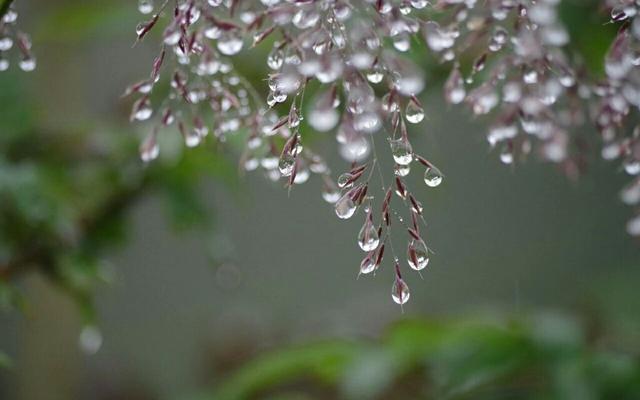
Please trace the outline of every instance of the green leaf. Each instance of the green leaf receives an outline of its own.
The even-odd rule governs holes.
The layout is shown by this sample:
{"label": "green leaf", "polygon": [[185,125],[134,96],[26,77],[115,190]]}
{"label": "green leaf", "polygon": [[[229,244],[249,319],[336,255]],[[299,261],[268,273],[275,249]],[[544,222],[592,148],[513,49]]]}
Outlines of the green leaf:
{"label": "green leaf", "polygon": [[0,368],[2,368],[7,369],[12,367],[12,362],[10,358],[4,352],[0,351]]}
{"label": "green leaf", "polygon": [[218,400],[231,400],[248,398],[264,390],[286,382],[290,383],[303,378],[313,379],[320,384],[335,384],[343,373],[346,366],[358,351],[359,345],[342,341],[330,341],[317,343],[268,354],[251,362],[233,376],[215,392],[212,398]]}

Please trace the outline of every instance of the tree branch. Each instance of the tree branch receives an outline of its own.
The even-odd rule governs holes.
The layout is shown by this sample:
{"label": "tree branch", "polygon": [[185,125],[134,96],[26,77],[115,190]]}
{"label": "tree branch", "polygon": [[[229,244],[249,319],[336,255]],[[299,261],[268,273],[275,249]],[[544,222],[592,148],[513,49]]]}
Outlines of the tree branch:
{"label": "tree branch", "polygon": [[[94,214],[83,216],[77,223],[80,228],[80,241],[89,239],[98,232],[104,225],[109,223],[111,219],[129,209],[146,191],[149,186],[149,179],[144,179],[139,185],[121,189],[112,194],[99,209],[95,210]],[[57,238],[57,240],[46,242],[36,243],[24,250],[17,256],[4,265],[0,265],[0,281],[7,282],[16,278],[34,267],[44,271],[53,271],[55,267],[55,255],[69,248],[69,244]]]}

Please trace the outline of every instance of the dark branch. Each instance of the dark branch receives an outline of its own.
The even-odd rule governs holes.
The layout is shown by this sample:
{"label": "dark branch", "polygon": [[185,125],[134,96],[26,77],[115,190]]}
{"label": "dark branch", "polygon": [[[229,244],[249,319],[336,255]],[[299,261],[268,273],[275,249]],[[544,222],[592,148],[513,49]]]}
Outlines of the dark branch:
{"label": "dark branch", "polygon": [[[149,179],[144,179],[139,185],[115,191],[95,213],[83,216],[77,223],[80,227],[81,240],[89,240],[114,218],[131,208],[149,187]],[[20,276],[25,272],[34,268],[47,272],[54,272],[56,265],[55,255],[69,249],[69,244],[59,238],[52,241],[37,243],[24,250],[5,265],[0,265],[0,281],[8,282]]]}

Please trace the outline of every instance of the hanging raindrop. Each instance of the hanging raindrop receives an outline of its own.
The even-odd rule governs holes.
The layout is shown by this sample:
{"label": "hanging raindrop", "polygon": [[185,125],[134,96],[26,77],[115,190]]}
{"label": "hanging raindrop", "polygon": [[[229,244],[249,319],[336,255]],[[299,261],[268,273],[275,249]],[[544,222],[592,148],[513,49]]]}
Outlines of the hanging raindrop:
{"label": "hanging raindrop", "polygon": [[424,180],[427,186],[432,187],[436,187],[440,185],[443,180],[443,175],[439,169],[433,166],[426,168],[424,176]]}
{"label": "hanging raindrop", "polygon": [[407,105],[405,112],[405,116],[408,122],[413,123],[411,124],[416,124],[420,122],[424,119],[424,109],[415,99],[411,99]]}
{"label": "hanging raindrop", "polygon": [[400,265],[396,264],[396,276],[392,287],[392,291],[391,295],[394,302],[400,305],[407,303],[410,297],[410,293],[409,289],[407,285],[402,278],[399,271],[399,266]]}
{"label": "hanging raindrop", "polygon": [[407,138],[403,137],[397,139],[390,139],[390,145],[393,157],[396,163],[400,165],[406,165],[410,164],[413,158],[413,154],[412,147],[410,143]]}
{"label": "hanging raindrop", "polygon": [[367,218],[358,235],[358,243],[360,247],[363,251],[373,251],[378,247],[379,243],[379,237],[376,228],[371,220],[370,214],[368,214]]}
{"label": "hanging raindrop", "polygon": [[426,245],[423,240],[418,240],[414,238],[411,238],[408,243],[407,256],[408,263],[411,268],[417,271],[424,269],[429,263],[428,250]]}
{"label": "hanging raindrop", "polygon": [[351,198],[350,192],[345,193],[335,204],[335,211],[337,216],[341,219],[347,219],[351,218],[354,214],[357,207],[355,203]]}

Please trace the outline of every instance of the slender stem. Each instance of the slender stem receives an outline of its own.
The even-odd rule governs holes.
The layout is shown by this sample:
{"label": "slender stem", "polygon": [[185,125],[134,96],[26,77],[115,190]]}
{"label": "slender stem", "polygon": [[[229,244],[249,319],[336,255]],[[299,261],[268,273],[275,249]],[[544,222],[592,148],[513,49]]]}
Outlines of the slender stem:
{"label": "slender stem", "polygon": [[0,19],[8,12],[9,8],[13,2],[15,0],[0,0],[1,1],[3,1],[0,4]]}

